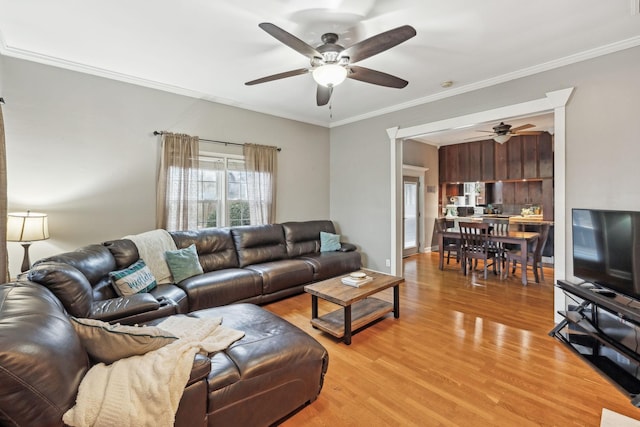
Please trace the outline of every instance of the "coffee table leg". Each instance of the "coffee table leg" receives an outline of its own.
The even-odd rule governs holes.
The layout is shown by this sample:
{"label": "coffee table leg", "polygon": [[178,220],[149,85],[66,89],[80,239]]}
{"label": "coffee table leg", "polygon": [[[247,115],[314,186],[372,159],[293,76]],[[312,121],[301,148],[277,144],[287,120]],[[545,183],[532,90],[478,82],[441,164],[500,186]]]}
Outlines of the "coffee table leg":
{"label": "coffee table leg", "polygon": [[316,319],[318,316],[318,298],[316,295],[312,295],[312,313],[311,315],[312,319]]}
{"label": "coffee table leg", "polygon": [[352,306],[348,305],[344,307],[344,342],[347,346],[351,344],[351,307]]}
{"label": "coffee table leg", "polygon": [[393,287],[394,306],[394,318],[398,319],[400,315],[399,300],[399,285],[397,285]]}

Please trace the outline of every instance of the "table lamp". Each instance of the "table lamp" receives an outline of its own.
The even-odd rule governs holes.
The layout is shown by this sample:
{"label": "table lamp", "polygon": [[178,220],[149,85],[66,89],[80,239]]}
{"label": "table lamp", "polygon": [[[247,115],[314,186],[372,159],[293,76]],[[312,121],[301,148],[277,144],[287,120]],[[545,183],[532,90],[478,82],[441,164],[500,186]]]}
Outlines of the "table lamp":
{"label": "table lamp", "polygon": [[48,219],[45,213],[23,212],[9,213],[7,216],[8,220],[7,225],[7,241],[16,242],[20,242],[24,248],[24,257],[20,272],[24,272],[30,268],[29,247],[33,241],[44,240],[49,238],[48,223]]}

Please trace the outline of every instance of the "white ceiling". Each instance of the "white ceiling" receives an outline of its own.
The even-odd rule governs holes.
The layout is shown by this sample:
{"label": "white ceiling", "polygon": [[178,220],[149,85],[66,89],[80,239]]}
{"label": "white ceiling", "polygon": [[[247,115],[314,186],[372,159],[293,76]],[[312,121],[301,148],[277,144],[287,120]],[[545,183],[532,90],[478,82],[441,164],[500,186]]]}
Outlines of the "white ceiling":
{"label": "white ceiling", "polygon": [[[639,0],[542,0],[530,1],[498,0],[247,0],[238,1],[216,0],[108,0],[0,0],[0,53],[45,63],[325,126],[334,126],[475,89],[640,44]],[[381,87],[349,79],[335,89],[329,106],[317,107],[315,100],[315,86],[311,75],[302,75],[254,86],[245,86],[244,82],[272,74],[309,66],[308,59],[282,44],[258,27],[260,22],[272,22],[313,46],[319,45],[322,33],[337,32],[344,47],[384,31],[407,24],[417,29],[417,36],[387,51],[362,61],[358,65],[393,74],[410,82],[404,90]],[[439,83],[453,80],[453,86],[444,89]]]}

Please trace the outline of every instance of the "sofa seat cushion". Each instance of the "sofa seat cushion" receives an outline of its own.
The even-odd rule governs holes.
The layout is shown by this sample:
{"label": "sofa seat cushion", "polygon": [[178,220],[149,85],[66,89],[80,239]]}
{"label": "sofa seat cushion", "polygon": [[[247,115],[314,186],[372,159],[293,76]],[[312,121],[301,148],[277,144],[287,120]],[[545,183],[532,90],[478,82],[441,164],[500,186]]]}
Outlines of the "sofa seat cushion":
{"label": "sofa seat cushion", "polygon": [[262,281],[260,276],[257,272],[247,269],[232,268],[208,272],[201,275],[194,276],[184,280],[177,285],[187,293],[189,304],[189,311],[193,311],[211,307],[215,307],[254,297],[262,293]]}
{"label": "sofa seat cushion", "polygon": [[303,260],[311,265],[313,269],[313,281],[323,280],[351,272],[355,271],[361,268],[361,256],[359,252],[351,251],[353,252],[325,252],[309,254],[301,256],[297,259]]}
{"label": "sofa seat cushion", "polygon": [[247,266],[246,269],[256,271],[262,278],[262,293],[266,295],[285,289],[309,283],[313,280],[313,269],[310,264],[302,260],[296,259],[291,260],[282,260]]}
{"label": "sofa seat cushion", "polygon": [[212,356],[212,369],[208,379],[208,413],[210,425],[270,425],[309,402],[314,401],[322,388],[324,375],[328,366],[328,353],[316,340],[297,327],[269,312],[252,304],[235,304],[227,306],[198,311],[191,315],[200,316],[222,317],[224,326],[244,331],[246,335],[223,351]]}

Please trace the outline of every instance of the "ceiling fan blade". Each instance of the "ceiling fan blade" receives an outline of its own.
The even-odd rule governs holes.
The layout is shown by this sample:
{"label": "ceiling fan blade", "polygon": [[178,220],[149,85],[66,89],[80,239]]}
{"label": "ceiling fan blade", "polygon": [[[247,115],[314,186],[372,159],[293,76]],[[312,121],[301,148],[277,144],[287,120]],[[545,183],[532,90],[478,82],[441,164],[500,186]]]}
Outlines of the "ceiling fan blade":
{"label": "ceiling fan blade", "polygon": [[510,132],[517,132],[521,130],[527,129],[535,127],[535,125],[530,124],[526,124],[524,125],[523,125],[513,128],[510,129]]}
{"label": "ceiling fan blade", "polygon": [[271,23],[260,23],[259,27],[272,36],[284,44],[305,56],[311,59],[315,57],[322,58],[322,55],[314,48],[290,33]]}
{"label": "ceiling fan blade", "polygon": [[494,131],[482,130],[476,130],[476,132],[482,132],[495,134],[495,132]]}
{"label": "ceiling fan blade", "polygon": [[333,89],[332,87],[328,87],[321,85],[317,84],[317,104],[318,106],[322,106],[327,105],[329,101],[332,94]]}
{"label": "ceiling fan blade", "polygon": [[267,82],[285,78],[294,76],[308,73],[310,69],[303,68],[301,69],[293,70],[289,71],[268,76],[247,82],[246,81],[245,85],[253,85]]}
{"label": "ceiling fan blade", "polygon": [[389,49],[415,36],[417,31],[409,25],[406,25],[381,33],[359,42],[345,49],[340,56],[348,56],[352,64],[370,57]]}
{"label": "ceiling fan blade", "polygon": [[542,134],[542,131],[525,131],[523,132],[517,132],[514,134],[519,135],[538,135]]}
{"label": "ceiling fan blade", "polygon": [[404,88],[409,82],[392,75],[363,67],[355,66],[349,67],[350,71],[346,76],[349,78],[372,84],[395,88]]}

